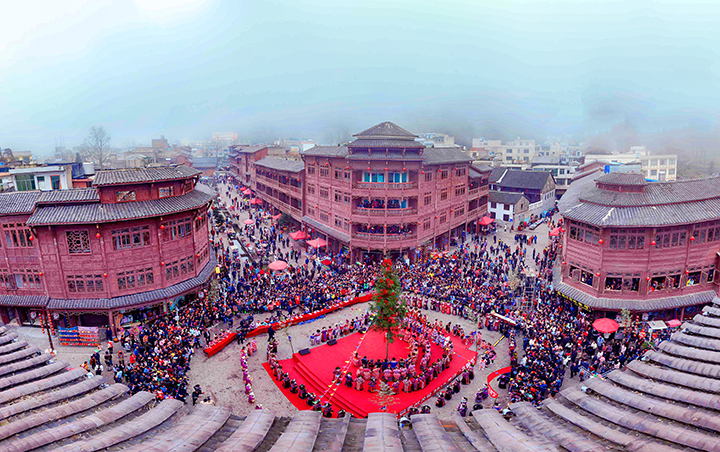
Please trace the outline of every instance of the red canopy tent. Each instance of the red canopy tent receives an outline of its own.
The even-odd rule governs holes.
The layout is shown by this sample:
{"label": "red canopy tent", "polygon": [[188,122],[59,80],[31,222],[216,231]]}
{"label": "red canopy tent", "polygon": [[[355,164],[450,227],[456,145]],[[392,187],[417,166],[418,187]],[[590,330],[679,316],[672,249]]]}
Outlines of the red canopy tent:
{"label": "red canopy tent", "polygon": [[296,240],[300,240],[307,239],[308,238],[307,234],[304,231],[300,230],[289,234],[292,239],[298,241]]}
{"label": "red canopy tent", "polygon": [[262,200],[258,198],[254,198],[249,201],[250,204],[258,205],[262,204]]}
{"label": "red canopy tent", "polygon": [[250,189],[246,189],[241,192],[245,195],[249,195],[248,196],[252,194],[252,191]]}
{"label": "red canopy tent", "polygon": [[562,228],[558,227],[556,227],[550,231],[549,236],[554,237],[556,237],[560,235],[562,231]]}
{"label": "red canopy tent", "polygon": [[619,329],[619,324],[615,320],[607,318],[601,318],[593,321],[593,327],[598,331],[602,333],[613,333]]}
{"label": "red canopy tent", "polygon": [[479,221],[480,225],[486,226],[494,222],[494,219],[487,216],[483,216],[483,218]]}
{"label": "red canopy tent", "polygon": [[321,259],[321,263],[325,265],[330,265],[332,263],[331,259],[327,258],[326,258],[322,260]]}
{"label": "red canopy tent", "polygon": [[319,248],[323,247],[327,245],[326,241],[320,238],[317,239],[309,240],[306,243],[310,246],[314,248]]}
{"label": "red canopy tent", "polygon": [[679,320],[677,319],[673,319],[667,322],[667,324],[668,326],[673,328],[679,326],[683,323]]}

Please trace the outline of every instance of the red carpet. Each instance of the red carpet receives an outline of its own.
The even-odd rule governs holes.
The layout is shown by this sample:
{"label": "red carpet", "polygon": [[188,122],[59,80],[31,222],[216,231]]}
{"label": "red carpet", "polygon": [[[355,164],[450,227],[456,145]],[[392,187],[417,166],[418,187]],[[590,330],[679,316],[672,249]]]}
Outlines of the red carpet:
{"label": "red carpet", "polygon": [[[311,349],[311,354],[303,356],[296,353],[292,358],[280,361],[283,368],[299,384],[304,384],[308,390],[318,395],[325,394],[321,402],[331,401],[335,413],[341,408],[357,417],[364,418],[371,412],[384,411],[400,414],[412,405],[419,405],[456,376],[467,362],[475,358],[475,352],[466,346],[458,339],[453,337],[455,354],[449,368],[444,371],[423,390],[409,393],[402,392],[394,397],[390,403],[383,403],[376,399],[376,394],[368,392],[366,384],[363,392],[341,385],[331,385],[333,371],[336,366],[352,371],[354,376],[357,369],[350,362],[353,353],[359,345],[359,355],[371,358],[384,358],[386,345],[382,333],[369,332],[364,335],[355,333],[338,340],[335,346],[322,345]],[[310,407],[295,394],[282,387],[282,383],[273,378],[268,363],[262,364],[270,376],[286,397],[300,410],[306,410]],[[409,356],[409,345],[403,341],[397,340],[390,346],[389,356],[400,359]],[[442,348],[432,344],[432,362],[442,356]]]}

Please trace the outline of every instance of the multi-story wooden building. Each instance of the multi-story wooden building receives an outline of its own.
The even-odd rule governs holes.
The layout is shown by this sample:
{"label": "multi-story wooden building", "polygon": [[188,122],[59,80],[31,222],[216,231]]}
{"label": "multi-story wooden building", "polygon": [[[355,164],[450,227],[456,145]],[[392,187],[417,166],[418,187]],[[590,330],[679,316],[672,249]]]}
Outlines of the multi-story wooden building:
{"label": "multi-story wooden building", "polygon": [[602,311],[619,311],[624,308],[636,312],[651,312],[657,317],[686,316],[717,296],[720,279],[717,272],[720,254],[720,177],[666,182],[647,182],[642,174],[610,173],[582,186],[577,193],[568,192],[567,196],[575,196],[574,200],[564,204],[562,213],[566,221],[561,263],[556,288],[561,294],[591,309]]}
{"label": "multi-story wooden building", "polygon": [[36,191],[0,194],[0,223],[3,228],[0,267],[0,316],[5,323],[16,317],[22,323],[34,318],[39,310],[47,309],[58,326],[91,325],[109,325],[115,332],[119,325],[142,318],[149,313],[156,315],[167,310],[187,293],[195,292],[207,282],[216,264],[210,248],[207,220],[211,194],[195,187],[200,171],[182,165],[137,169],[99,171],[92,188],[40,192]]}
{"label": "multi-story wooden building", "polygon": [[[447,247],[451,235],[460,235],[468,228],[475,228],[477,221],[487,214],[488,183],[490,168],[471,167],[471,159],[457,148],[427,148],[415,139],[415,135],[387,121],[356,135],[356,140],[345,146],[316,146],[302,153],[303,163],[263,156],[260,148],[245,154],[255,170],[250,172],[254,189],[259,197],[279,210],[299,219],[308,232],[327,241],[329,250],[335,252],[343,250],[360,260],[364,255],[396,254],[413,259],[423,247]],[[235,171],[242,181],[243,166],[241,162]],[[243,154],[241,149],[237,155],[240,160]]]}

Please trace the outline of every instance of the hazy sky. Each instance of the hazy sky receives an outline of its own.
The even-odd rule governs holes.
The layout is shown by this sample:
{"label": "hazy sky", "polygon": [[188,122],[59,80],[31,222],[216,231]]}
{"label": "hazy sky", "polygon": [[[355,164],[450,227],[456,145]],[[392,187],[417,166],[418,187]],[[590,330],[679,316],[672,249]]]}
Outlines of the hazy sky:
{"label": "hazy sky", "polygon": [[0,146],[46,154],[62,136],[69,148],[80,143],[91,125],[102,125],[112,133],[114,145],[148,144],[151,137],[206,139],[215,131],[238,131],[244,141],[252,142],[284,136],[332,142],[387,119],[413,131],[445,131],[466,139],[479,135],[488,138],[575,136],[606,130],[623,120],[644,131],[691,126],[708,129],[717,126],[720,101],[720,26],[719,1],[678,1],[484,0],[451,1],[407,0],[286,0],[264,1],[226,0],[29,0],[3,3],[0,39]]}

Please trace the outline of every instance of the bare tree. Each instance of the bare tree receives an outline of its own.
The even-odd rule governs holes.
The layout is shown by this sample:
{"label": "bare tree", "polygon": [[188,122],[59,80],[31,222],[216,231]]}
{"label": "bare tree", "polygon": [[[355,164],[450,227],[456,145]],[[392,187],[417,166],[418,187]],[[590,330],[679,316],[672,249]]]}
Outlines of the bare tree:
{"label": "bare tree", "polygon": [[84,142],[82,147],[85,155],[90,159],[98,164],[99,169],[104,169],[109,157],[111,135],[101,126],[92,126],[89,133]]}

